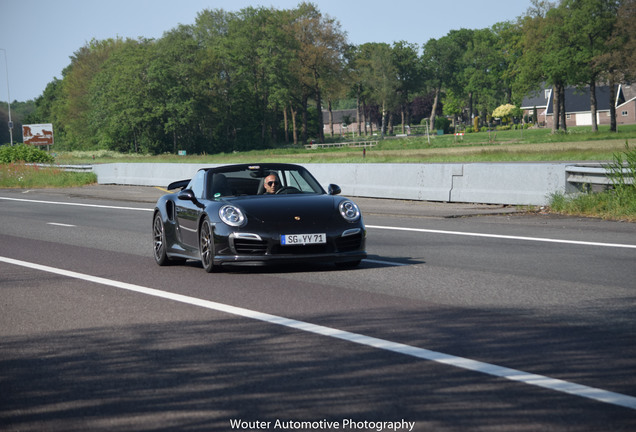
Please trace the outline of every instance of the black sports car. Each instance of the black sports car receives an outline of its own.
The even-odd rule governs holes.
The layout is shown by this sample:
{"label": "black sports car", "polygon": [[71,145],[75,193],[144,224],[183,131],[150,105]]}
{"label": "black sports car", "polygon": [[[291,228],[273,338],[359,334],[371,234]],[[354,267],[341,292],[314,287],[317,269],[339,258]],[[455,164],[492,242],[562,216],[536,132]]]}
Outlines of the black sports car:
{"label": "black sports car", "polygon": [[327,193],[305,168],[290,164],[240,164],[199,170],[193,178],[172,183],[167,188],[181,191],[162,196],[157,202],[153,218],[153,234],[154,256],[157,264],[164,265],[188,259],[200,260],[206,271],[212,272],[224,265],[259,265],[280,263],[326,261],[341,267],[356,267],[366,256],[365,247],[366,231],[359,208],[352,200],[337,196],[341,191],[337,185],[330,185]]}

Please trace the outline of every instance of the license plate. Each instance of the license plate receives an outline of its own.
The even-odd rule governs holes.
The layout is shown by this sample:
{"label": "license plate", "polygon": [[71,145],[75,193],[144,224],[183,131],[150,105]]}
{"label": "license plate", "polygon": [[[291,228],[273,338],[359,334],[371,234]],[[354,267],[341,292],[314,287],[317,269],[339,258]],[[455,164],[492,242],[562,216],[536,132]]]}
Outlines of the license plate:
{"label": "license plate", "polygon": [[292,245],[299,245],[322,244],[326,243],[326,233],[320,233],[318,234],[299,234],[285,235],[281,235],[281,245],[285,246]]}

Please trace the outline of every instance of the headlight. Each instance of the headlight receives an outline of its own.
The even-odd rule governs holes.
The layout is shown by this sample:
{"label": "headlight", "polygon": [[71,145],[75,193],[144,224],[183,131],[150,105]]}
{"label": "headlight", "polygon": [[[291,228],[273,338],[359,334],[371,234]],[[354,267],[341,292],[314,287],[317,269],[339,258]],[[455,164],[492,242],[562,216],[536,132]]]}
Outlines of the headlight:
{"label": "headlight", "polygon": [[242,211],[238,208],[234,206],[228,205],[222,206],[219,211],[219,215],[222,221],[228,225],[236,227],[243,225],[245,223],[246,219]]}
{"label": "headlight", "polygon": [[351,201],[345,200],[347,201],[342,201],[339,205],[339,211],[343,218],[349,222],[354,222],[360,219],[360,211],[357,205]]}

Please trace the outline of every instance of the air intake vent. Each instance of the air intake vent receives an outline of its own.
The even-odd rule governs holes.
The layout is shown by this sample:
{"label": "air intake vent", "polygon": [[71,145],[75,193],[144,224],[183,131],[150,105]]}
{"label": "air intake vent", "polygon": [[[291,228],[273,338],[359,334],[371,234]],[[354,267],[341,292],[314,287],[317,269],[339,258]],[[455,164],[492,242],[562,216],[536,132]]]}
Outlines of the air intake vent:
{"label": "air intake vent", "polygon": [[358,234],[346,236],[347,237],[341,237],[336,239],[336,247],[339,252],[344,252],[353,251],[357,250],[361,248],[362,240],[362,233],[358,233]]}
{"label": "air intake vent", "polygon": [[234,248],[237,254],[242,255],[264,255],[267,250],[267,245],[266,241],[260,240],[244,239],[238,238],[240,239],[234,239]]}
{"label": "air intake vent", "polygon": [[265,255],[267,251],[267,242],[258,235],[249,233],[235,233],[230,235],[230,245],[234,253],[238,255]]}

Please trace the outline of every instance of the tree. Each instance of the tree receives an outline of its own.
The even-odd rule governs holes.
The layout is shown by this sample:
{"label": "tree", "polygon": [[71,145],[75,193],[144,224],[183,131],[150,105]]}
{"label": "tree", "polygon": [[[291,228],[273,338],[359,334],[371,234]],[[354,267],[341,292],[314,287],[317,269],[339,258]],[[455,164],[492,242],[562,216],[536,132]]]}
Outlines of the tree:
{"label": "tree", "polygon": [[406,133],[405,128],[409,121],[410,115],[408,108],[413,96],[423,89],[424,81],[424,77],[421,62],[418,53],[418,46],[404,41],[393,43],[392,52],[392,63],[394,64],[397,84],[396,91],[398,95],[398,101],[400,109],[402,133]]}
{"label": "tree", "polygon": [[349,47],[346,56],[348,60],[348,74],[350,86],[350,93],[356,100],[356,104],[358,127],[358,134],[362,136],[362,124],[364,124],[364,134],[367,135],[367,123],[368,113],[366,108],[368,103],[369,93],[367,90],[365,80],[365,68],[369,68],[368,59],[369,56],[366,51],[372,49],[367,45],[353,46]]}
{"label": "tree", "polygon": [[31,120],[35,123],[53,123],[56,131],[56,135],[60,135],[60,123],[53,117],[53,106],[57,100],[61,97],[61,89],[62,81],[54,77],[53,81],[49,82],[44,91],[35,101],[35,111],[32,115]]}
{"label": "tree", "polygon": [[460,38],[466,33],[462,31],[451,31],[449,34],[439,39],[430,39],[423,47],[422,63],[429,79],[429,86],[434,90],[434,100],[430,120],[430,129],[434,129],[436,115],[440,101],[442,90],[445,86],[452,87],[458,68],[458,60],[462,54]]}
{"label": "tree", "polygon": [[338,21],[328,16],[323,16],[313,3],[301,3],[294,12],[295,16],[292,26],[293,31],[299,44],[296,54],[297,66],[293,69],[297,74],[298,80],[306,89],[301,97],[303,113],[303,143],[307,138],[307,100],[311,94],[316,102],[317,124],[316,133],[320,142],[324,142],[322,111],[322,92],[333,79],[332,78],[342,74],[344,67],[344,58],[346,47],[346,38],[341,29]]}
{"label": "tree", "polygon": [[605,41],[610,37],[617,19],[618,0],[564,0],[560,7],[566,9],[565,29],[571,34],[572,42],[575,46],[575,55],[569,60],[576,65],[574,69],[574,83],[581,85],[588,85],[590,90],[590,101],[592,121],[592,129],[595,133],[598,129],[596,113],[597,109],[596,92],[596,83],[603,71],[594,60],[604,53],[607,48]]}
{"label": "tree", "polygon": [[[405,41],[349,46],[337,20],[322,14],[315,4],[301,3],[293,9],[250,7],[231,13],[218,9],[201,11],[193,25],[175,27],[157,40],[93,40],[75,52],[61,79],[52,81],[35,104],[35,110],[30,117],[55,124],[57,144],[71,149],[100,147],[157,153],[185,148],[190,152],[221,152],[269,147],[293,134],[293,142],[307,141],[309,134],[323,141],[323,108],[344,97],[355,98],[360,135],[367,132],[367,124],[378,124],[383,136],[401,114],[402,133],[412,119],[418,121],[427,115],[432,129],[439,111],[468,120],[475,115],[484,120],[499,104],[519,104],[521,97],[543,84],[554,87],[554,131],[565,128],[564,90],[567,85],[590,86],[592,111],[596,108],[594,88],[598,82],[614,83],[636,79],[636,0],[560,0],[559,5],[544,0],[534,0],[526,15],[513,22],[498,23],[491,28],[453,30],[441,38],[428,40],[418,58],[418,45]],[[616,130],[616,119],[612,112],[612,130]]]}
{"label": "tree", "polygon": [[[233,94],[234,98],[243,103],[234,106],[236,110],[241,106],[240,116],[232,120],[240,121],[241,137],[241,149],[247,149],[251,140],[255,144],[249,147],[256,148],[265,148],[268,143],[268,131],[273,125],[271,114],[270,97],[272,90],[276,85],[277,74],[281,69],[280,58],[277,43],[280,38],[274,19],[275,12],[269,9],[261,8],[245,8],[238,13],[237,19],[231,22],[227,39],[231,68],[233,72],[234,89],[240,91]],[[246,122],[241,120],[247,118],[253,118],[254,122]]]}
{"label": "tree", "polygon": [[239,86],[238,81],[234,79],[235,74],[231,53],[231,45],[228,41],[231,21],[238,19],[236,15],[222,10],[206,10],[198,14],[195,23],[192,27],[192,33],[197,43],[201,48],[198,54],[196,87],[198,96],[197,112],[200,119],[198,126],[199,133],[205,138],[204,152],[213,152],[232,151],[236,143],[241,124],[236,120],[235,107],[240,105],[235,99],[234,95],[239,91],[234,89]]}
{"label": "tree", "polygon": [[148,71],[155,46],[154,41],[141,39],[137,41],[128,39],[119,49],[113,52],[94,79],[90,90],[92,107],[90,119],[90,126],[98,140],[97,145],[120,151],[130,151],[153,150],[158,139],[157,132],[163,132],[155,107],[156,101],[148,96],[151,95]]}
{"label": "tree", "polygon": [[615,89],[616,83],[623,81],[631,81],[636,79],[636,36],[633,30],[636,26],[636,0],[622,0],[617,11],[617,19],[611,33],[604,42],[605,49],[592,60],[593,64],[601,70],[601,76],[609,82],[610,92],[610,114],[611,122],[610,129],[613,133],[617,131],[615,103],[616,96]]}
{"label": "tree", "polygon": [[554,112],[553,133],[560,129],[566,130],[564,103],[564,88],[572,79],[574,72],[571,60],[575,53],[575,49],[571,41],[572,35],[565,29],[566,10],[562,8],[556,8],[552,3],[540,3],[535,0],[532,5],[537,6],[522,19],[523,32],[522,43],[524,55],[520,59],[520,72],[517,78],[537,86],[544,82],[553,86],[553,106]]}
{"label": "tree", "polygon": [[385,43],[365,43],[359,49],[356,65],[359,75],[360,85],[363,90],[363,98],[365,103],[378,105],[381,115],[380,124],[381,136],[385,137],[389,113],[398,103],[398,82],[396,78],[397,72],[394,62],[392,49],[390,45]]}
{"label": "tree", "polygon": [[[513,56],[510,42],[503,39],[512,35],[512,29],[501,24],[496,31],[492,29],[474,30],[472,37],[472,42],[469,46],[470,48],[466,53],[466,89],[469,98],[468,107],[468,115],[472,117],[476,115],[486,120],[486,114],[501,102],[512,103],[512,90],[511,81],[506,74],[509,66],[508,62]],[[503,28],[507,28],[507,33],[503,33]]]}
{"label": "tree", "polygon": [[119,39],[109,39],[101,41],[93,40],[75,52],[71,59],[71,63],[63,72],[63,77],[59,96],[51,108],[53,115],[60,124],[65,133],[66,145],[71,148],[89,148],[95,145],[95,133],[90,127],[89,118],[92,110],[90,89],[93,84],[94,77],[99,73],[104,63],[108,60],[112,53],[122,47],[123,41]]}
{"label": "tree", "polygon": [[178,147],[191,151],[199,151],[204,149],[203,144],[197,129],[198,120],[198,88],[197,83],[201,80],[197,70],[200,49],[192,34],[191,27],[181,26],[165,34],[154,45],[148,65],[148,96],[154,102],[152,116],[154,120],[161,123],[164,135],[155,141],[153,151],[157,153],[171,151],[177,154]]}
{"label": "tree", "polygon": [[514,118],[517,118],[521,116],[521,110],[514,105],[510,104],[499,105],[493,112],[492,115],[493,118],[500,118],[505,123],[510,121]]}
{"label": "tree", "polygon": [[398,92],[397,69],[393,61],[391,47],[387,44],[381,43],[373,44],[373,48],[370,60],[370,68],[367,75],[367,85],[372,91],[372,98],[381,108],[381,113],[382,117],[381,124],[381,136],[383,137],[387,134],[388,113],[398,104]]}

